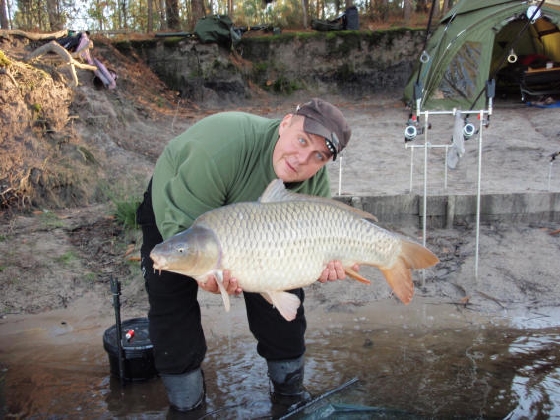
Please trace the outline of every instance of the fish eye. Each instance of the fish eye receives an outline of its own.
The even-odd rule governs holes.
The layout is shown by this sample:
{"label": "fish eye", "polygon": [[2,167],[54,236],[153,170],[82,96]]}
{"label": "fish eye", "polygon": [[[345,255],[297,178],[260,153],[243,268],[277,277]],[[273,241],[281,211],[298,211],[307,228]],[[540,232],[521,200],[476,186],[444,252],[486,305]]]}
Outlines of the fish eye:
{"label": "fish eye", "polygon": [[184,247],[179,247],[178,249],[177,247],[177,252],[180,253],[184,253],[185,249]]}

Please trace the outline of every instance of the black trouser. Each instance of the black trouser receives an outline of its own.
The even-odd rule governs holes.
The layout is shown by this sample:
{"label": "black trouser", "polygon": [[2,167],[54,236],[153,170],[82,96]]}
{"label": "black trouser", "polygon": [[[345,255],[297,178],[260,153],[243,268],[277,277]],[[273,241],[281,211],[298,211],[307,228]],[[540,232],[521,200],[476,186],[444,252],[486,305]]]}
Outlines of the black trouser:
{"label": "black trouser", "polygon": [[[153,263],[149,255],[154,246],[162,241],[162,236],[156,227],[151,198],[151,181],[137,212],[137,221],[142,226],[143,242],[141,249],[141,266],[148,294],[150,309],[148,314],[150,339],[154,347],[155,363],[157,369],[160,373],[177,374],[193,370],[199,367],[203,360],[207,349],[205,338],[201,323],[200,307],[197,300],[198,284],[193,278],[165,271],[154,272]],[[250,329],[258,342],[257,352],[267,360],[280,360],[297,358],[305,352],[304,336],[306,327],[303,305],[299,309],[295,320],[289,322],[284,319],[277,310],[259,294],[251,293],[244,293],[247,313]],[[290,291],[297,295],[303,303],[304,297],[303,288]]]}

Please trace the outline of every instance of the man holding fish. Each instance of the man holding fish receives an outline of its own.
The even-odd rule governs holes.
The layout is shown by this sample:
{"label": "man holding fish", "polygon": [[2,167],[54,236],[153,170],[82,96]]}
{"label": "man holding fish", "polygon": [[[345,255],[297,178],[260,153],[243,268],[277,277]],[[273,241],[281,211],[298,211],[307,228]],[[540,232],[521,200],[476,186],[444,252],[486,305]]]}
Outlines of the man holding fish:
{"label": "man holding fish", "polygon": [[[203,405],[205,393],[201,365],[207,350],[197,298],[198,288],[218,294],[220,290],[214,274],[198,281],[175,272],[155,270],[149,254],[157,244],[189,228],[200,215],[211,210],[234,203],[256,201],[274,179],[280,178],[289,190],[308,195],[330,197],[330,187],[326,164],[337,156],[349,142],[351,131],[341,111],[331,103],[315,98],[280,119],[269,119],[243,112],[223,112],[202,119],[169,143],[156,163],[154,173],[137,213],[137,219],[143,230],[142,260],[141,264],[149,299],[150,338],[154,346],[156,367],[166,388],[171,408],[180,411],[191,411]],[[272,384],[272,402],[289,406],[308,397],[303,386],[306,320],[301,304],[293,320],[288,321],[260,293],[244,293],[249,326],[258,343],[257,352],[267,360],[268,375]],[[317,281],[344,279],[346,275],[340,261],[329,261]],[[242,288],[228,270],[224,270],[221,280],[222,291],[229,294],[242,294]],[[303,288],[288,291],[304,302]]]}

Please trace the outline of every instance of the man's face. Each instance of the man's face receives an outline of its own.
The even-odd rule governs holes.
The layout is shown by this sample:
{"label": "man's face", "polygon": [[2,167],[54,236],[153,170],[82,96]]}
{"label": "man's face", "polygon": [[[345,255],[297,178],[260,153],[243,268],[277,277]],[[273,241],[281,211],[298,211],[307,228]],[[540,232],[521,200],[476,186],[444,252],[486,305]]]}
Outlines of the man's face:
{"label": "man's face", "polygon": [[304,116],[289,114],[283,118],[279,128],[279,138],[273,153],[273,165],[276,176],[286,182],[297,182],[305,180],[311,177],[330,160],[332,156],[326,145],[323,137],[317,135],[306,133],[303,129]]}

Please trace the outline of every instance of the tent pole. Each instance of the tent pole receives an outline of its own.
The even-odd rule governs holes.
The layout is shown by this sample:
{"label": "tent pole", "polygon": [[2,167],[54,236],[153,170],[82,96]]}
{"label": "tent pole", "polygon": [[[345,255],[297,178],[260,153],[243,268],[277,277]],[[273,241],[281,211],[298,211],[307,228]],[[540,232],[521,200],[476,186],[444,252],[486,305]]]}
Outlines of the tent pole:
{"label": "tent pole", "polygon": [[[424,145],[424,179],[423,202],[423,246],[426,246],[427,212],[427,187],[428,165],[428,114],[430,114],[426,110],[425,115],[425,123],[424,136],[425,140]],[[425,269],[422,272],[422,287],[425,287]]]}
{"label": "tent pole", "polygon": [[478,280],[478,271],[479,249],[480,223],[481,199],[481,178],[482,156],[482,135],[483,125],[484,111],[481,110],[479,114],[480,128],[479,126],[478,158],[478,167],[477,190],[477,197],[476,220],[476,235],[475,258],[475,279]]}
{"label": "tent pole", "polygon": [[341,196],[342,182],[342,155],[340,155],[339,158],[339,171],[338,190],[338,196]]}

